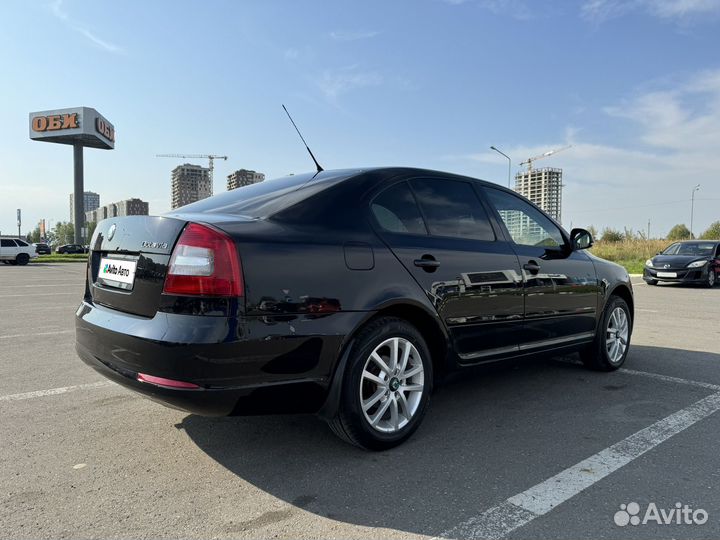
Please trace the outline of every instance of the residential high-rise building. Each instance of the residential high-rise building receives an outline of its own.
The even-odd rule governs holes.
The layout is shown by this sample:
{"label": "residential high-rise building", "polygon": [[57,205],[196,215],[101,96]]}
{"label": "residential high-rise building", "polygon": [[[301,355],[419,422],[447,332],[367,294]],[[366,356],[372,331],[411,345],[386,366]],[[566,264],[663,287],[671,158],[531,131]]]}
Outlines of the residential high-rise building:
{"label": "residential high-rise building", "polygon": [[515,177],[515,191],[530,200],[561,224],[562,188],[562,168],[549,168],[534,169],[517,173]]}
{"label": "residential high-rise building", "polygon": [[213,186],[209,168],[186,163],[175,168],[171,174],[171,208],[174,209],[211,196],[213,195]]}
{"label": "residential high-rise building", "polygon": [[[100,197],[98,193],[93,192],[89,191],[84,191],[84,208],[83,212],[86,213],[94,210],[98,208],[100,201]],[[74,221],[74,194],[69,194],[69,213],[70,217],[69,221],[72,222]]]}
{"label": "residential high-rise building", "polygon": [[96,223],[104,219],[115,217],[135,215],[149,215],[149,203],[136,198],[129,199],[105,205],[85,214],[87,223]]}
{"label": "residential high-rise building", "polygon": [[264,181],[266,175],[252,170],[243,169],[239,169],[227,176],[227,189],[228,191],[242,187]]}

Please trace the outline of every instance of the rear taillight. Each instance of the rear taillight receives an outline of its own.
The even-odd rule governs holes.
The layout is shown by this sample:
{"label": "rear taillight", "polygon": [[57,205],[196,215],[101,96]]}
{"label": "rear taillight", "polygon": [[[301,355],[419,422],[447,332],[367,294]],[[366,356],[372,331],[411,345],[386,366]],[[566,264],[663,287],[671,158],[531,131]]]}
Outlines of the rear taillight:
{"label": "rear taillight", "polygon": [[240,262],[233,240],[222,232],[209,226],[191,223],[183,231],[173,251],[165,281],[163,292],[176,295],[209,296],[243,296],[243,286]]}

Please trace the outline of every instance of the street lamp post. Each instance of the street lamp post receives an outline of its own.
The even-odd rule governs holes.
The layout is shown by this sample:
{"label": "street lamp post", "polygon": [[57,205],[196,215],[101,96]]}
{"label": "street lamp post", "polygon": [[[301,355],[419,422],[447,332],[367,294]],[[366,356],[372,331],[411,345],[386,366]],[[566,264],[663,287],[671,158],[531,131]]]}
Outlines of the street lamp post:
{"label": "street lamp post", "polygon": [[700,183],[693,188],[691,198],[691,210],[690,231],[690,239],[694,238],[693,237],[693,230],[694,208],[694,198],[695,192],[699,190],[700,188]]}
{"label": "street lamp post", "polygon": [[508,188],[512,187],[511,186],[511,158],[503,152],[498,149],[494,146],[492,146],[489,148],[497,152],[505,157],[508,161]]}

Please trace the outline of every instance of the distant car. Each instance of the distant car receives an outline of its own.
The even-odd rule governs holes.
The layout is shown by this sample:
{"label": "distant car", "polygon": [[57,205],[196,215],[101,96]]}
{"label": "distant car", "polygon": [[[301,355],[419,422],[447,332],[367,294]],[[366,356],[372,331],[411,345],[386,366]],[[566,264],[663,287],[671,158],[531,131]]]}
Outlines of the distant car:
{"label": "distant car", "polygon": [[646,261],[643,276],[644,281],[650,285],[656,285],[660,282],[674,282],[702,284],[708,287],[714,287],[720,277],[720,241],[704,241],[692,240],[674,243],[664,250]]}
{"label": "distant car", "polygon": [[40,255],[47,254],[51,254],[51,249],[48,244],[44,243],[32,243],[35,248],[36,253]]}
{"label": "distant car", "polygon": [[56,253],[59,254],[82,254],[87,252],[82,245],[74,244],[65,244],[67,245],[62,245],[57,248]]}
{"label": "distant car", "polygon": [[34,246],[30,245],[29,243],[17,238],[14,239],[4,238],[0,240],[0,258],[5,264],[18,265],[26,265],[32,258],[36,258],[38,256]]}

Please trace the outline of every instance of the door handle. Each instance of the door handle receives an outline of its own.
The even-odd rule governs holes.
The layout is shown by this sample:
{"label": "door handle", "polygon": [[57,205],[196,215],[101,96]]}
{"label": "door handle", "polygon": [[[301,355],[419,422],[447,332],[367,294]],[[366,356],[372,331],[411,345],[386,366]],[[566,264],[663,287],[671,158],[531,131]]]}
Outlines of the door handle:
{"label": "door handle", "polygon": [[528,271],[532,273],[536,273],[539,272],[540,268],[536,261],[530,261],[523,265],[523,269]]}
{"label": "door handle", "polygon": [[427,271],[432,272],[440,266],[440,263],[431,256],[427,255],[419,259],[414,259],[414,266],[422,268]]}

